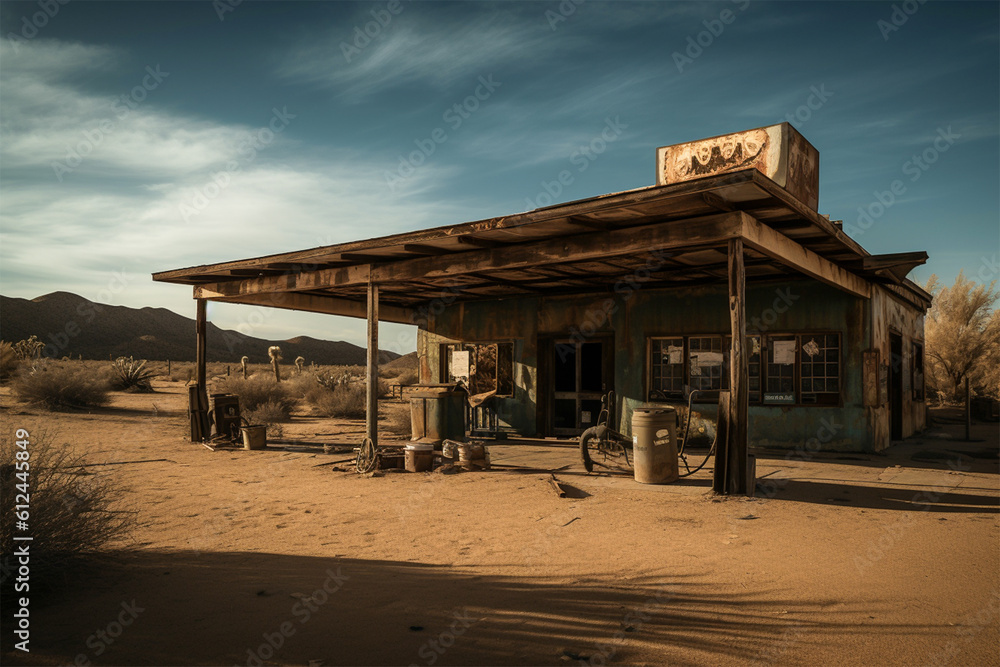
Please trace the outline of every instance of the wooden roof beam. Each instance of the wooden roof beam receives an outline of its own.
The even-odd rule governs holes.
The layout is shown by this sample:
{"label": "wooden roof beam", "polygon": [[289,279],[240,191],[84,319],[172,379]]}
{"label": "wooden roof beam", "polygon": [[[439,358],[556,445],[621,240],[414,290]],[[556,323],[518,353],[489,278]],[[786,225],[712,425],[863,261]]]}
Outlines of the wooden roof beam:
{"label": "wooden roof beam", "polygon": [[412,254],[428,256],[433,256],[449,254],[455,250],[422,244],[404,244],[402,249],[406,252]]}
{"label": "wooden roof beam", "polygon": [[746,214],[736,212],[643,226],[641,235],[628,228],[497,248],[476,250],[439,257],[425,257],[386,263],[378,266],[362,265],[295,274],[211,283],[195,288],[195,298],[213,298],[285,291],[302,291],[367,284],[369,278],[379,283],[442,278],[473,273],[525,268],[577,261],[598,260],[619,255],[634,255],[678,248],[720,244],[740,234]]}
{"label": "wooden roof beam", "polygon": [[[252,305],[367,319],[367,310],[365,301],[358,301],[336,297],[290,292],[278,292],[269,294],[253,294],[225,297],[216,297],[211,300]],[[418,318],[415,310],[406,307],[390,305],[384,302],[380,304],[379,320],[405,324],[416,324]]]}
{"label": "wooden roof beam", "polygon": [[872,286],[868,281],[840,266],[829,261],[775,230],[761,223],[748,214],[742,213],[742,234],[746,246],[764,254],[776,261],[820,281],[859,297],[870,298]]}

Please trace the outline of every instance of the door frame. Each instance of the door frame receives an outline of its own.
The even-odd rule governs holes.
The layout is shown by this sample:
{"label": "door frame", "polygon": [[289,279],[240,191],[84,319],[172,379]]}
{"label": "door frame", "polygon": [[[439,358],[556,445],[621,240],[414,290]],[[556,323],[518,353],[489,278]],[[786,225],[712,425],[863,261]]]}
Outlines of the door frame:
{"label": "door frame", "polygon": [[564,334],[539,335],[537,340],[539,355],[538,359],[539,389],[544,392],[544,396],[539,396],[536,423],[539,432],[545,436],[570,436],[579,435],[583,428],[556,428],[554,424],[555,401],[557,397],[555,390],[555,363],[556,345],[562,341],[577,344],[577,387],[579,387],[581,355],[579,353],[580,345],[587,343],[602,343],[602,392],[559,392],[575,394],[577,398],[577,424],[580,424],[580,400],[600,400],[601,396],[614,388],[614,364],[615,352],[613,332],[603,332],[579,341],[580,335]]}

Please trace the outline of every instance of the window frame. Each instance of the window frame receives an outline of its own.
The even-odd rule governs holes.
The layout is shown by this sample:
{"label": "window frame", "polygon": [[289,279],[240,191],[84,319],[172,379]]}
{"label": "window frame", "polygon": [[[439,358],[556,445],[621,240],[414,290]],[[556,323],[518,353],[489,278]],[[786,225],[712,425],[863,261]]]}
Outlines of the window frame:
{"label": "window frame", "polygon": [[[760,344],[760,387],[756,397],[751,397],[749,404],[772,407],[843,407],[845,386],[844,331],[825,330],[746,332],[747,341],[754,338],[758,339]],[[837,342],[836,369],[837,392],[802,392],[802,346],[812,338],[836,336]],[[692,389],[690,370],[690,338],[721,338],[723,360],[720,390],[729,390],[730,361],[729,356],[731,334],[717,334],[691,333],[687,334],[659,334],[647,336],[644,382],[647,401],[654,402],[650,395],[655,390],[653,386],[654,377],[652,361],[653,341],[681,340],[683,351],[683,375],[682,384],[685,389]],[[793,401],[788,403],[776,402],[765,402],[764,397],[768,393],[767,384],[770,376],[768,372],[770,343],[772,338],[792,337],[796,345],[792,382]],[[694,403],[708,403],[718,399],[718,389],[700,391],[694,399]],[[683,392],[665,393],[666,399],[654,399],[660,401],[684,400]],[[818,396],[816,401],[803,401],[805,394]],[[825,380],[834,376],[824,376]]]}
{"label": "window frame", "polygon": [[499,364],[501,355],[500,348],[506,345],[510,345],[510,360],[511,364],[510,373],[511,382],[510,393],[500,393],[498,385],[498,391],[494,396],[498,398],[514,398],[517,391],[515,369],[516,365],[515,356],[515,346],[516,342],[513,338],[505,340],[471,341],[448,342],[439,344],[440,356],[439,371],[442,383],[453,383],[450,373],[451,351],[469,351],[474,355],[476,346],[486,346],[496,344],[498,348],[497,353],[497,363]]}

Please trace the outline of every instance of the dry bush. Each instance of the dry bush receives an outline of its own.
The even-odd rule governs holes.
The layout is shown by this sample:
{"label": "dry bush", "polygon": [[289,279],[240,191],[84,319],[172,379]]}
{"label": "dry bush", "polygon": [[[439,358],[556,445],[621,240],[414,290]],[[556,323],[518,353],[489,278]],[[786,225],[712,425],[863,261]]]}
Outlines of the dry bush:
{"label": "dry bush", "polygon": [[352,384],[336,386],[333,390],[318,386],[308,394],[307,398],[320,413],[329,417],[333,417],[357,419],[363,419],[366,415],[366,393],[364,384]]}
{"label": "dry bush", "polygon": [[282,383],[290,395],[300,398],[305,398],[314,388],[318,386],[318,376],[308,373],[294,376]]}
{"label": "dry bush", "polygon": [[[117,479],[112,468],[81,468],[85,460],[67,445],[56,444],[48,434],[37,433],[28,437],[24,449],[9,435],[0,438],[0,495],[5,511],[0,512],[0,541],[5,544],[3,570],[15,565],[8,547],[14,535],[30,535],[32,589],[51,587],[57,577],[62,580],[68,566],[96,559],[123,545],[135,524],[135,513],[125,504],[126,490]],[[30,510],[27,517],[28,531],[15,531],[15,521],[23,520],[10,510],[23,500],[15,497],[24,491],[30,493]],[[13,435],[26,435],[21,430]],[[21,486],[27,479],[27,488]]]}
{"label": "dry bush", "polygon": [[413,385],[418,383],[418,373],[416,369],[407,369],[396,378],[395,383],[404,386]]}
{"label": "dry bush", "polygon": [[76,408],[96,407],[106,405],[109,401],[109,388],[107,379],[100,374],[96,374],[83,367],[76,366],[63,362],[40,362],[31,368],[21,372],[11,384],[11,388],[15,396],[23,401],[50,409],[55,409],[63,407]]}
{"label": "dry bush", "polygon": [[391,433],[409,438],[412,434],[410,404],[390,404],[386,406],[385,410],[387,430]]}
{"label": "dry bush", "polygon": [[272,405],[271,411],[277,410],[283,415],[282,420],[287,420],[296,402],[295,398],[291,396],[285,387],[277,382],[271,377],[258,375],[246,379],[236,376],[232,376],[216,382],[215,387],[217,392],[232,394],[238,396],[242,413],[246,414],[255,411],[268,404]]}
{"label": "dry bush", "polygon": [[0,381],[5,381],[11,378],[19,368],[21,361],[15,352],[12,344],[6,341],[0,341]]}
{"label": "dry bush", "polygon": [[281,423],[288,420],[289,416],[284,406],[278,403],[272,402],[267,402],[254,409],[241,412],[242,417],[251,425],[261,425],[266,426],[267,436],[273,438],[283,437],[284,432]]}

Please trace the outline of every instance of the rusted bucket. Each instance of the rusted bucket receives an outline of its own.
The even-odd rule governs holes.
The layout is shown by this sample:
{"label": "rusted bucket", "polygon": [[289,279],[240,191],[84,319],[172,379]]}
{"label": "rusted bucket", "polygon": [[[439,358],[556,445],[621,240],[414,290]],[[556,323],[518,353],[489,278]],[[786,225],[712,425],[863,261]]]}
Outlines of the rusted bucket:
{"label": "rusted bucket", "polygon": [[458,448],[459,465],[466,470],[483,469],[490,469],[489,453],[484,445],[479,444],[459,443]]}
{"label": "rusted bucket", "polygon": [[261,450],[266,448],[266,426],[262,425],[241,427],[241,432],[245,450]]}
{"label": "rusted bucket", "polygon": [[405,469],[410,472],[422,472],[431,471],[433,464],[434,448],[432,444],[416,443],[409,443],[404,447]]}

